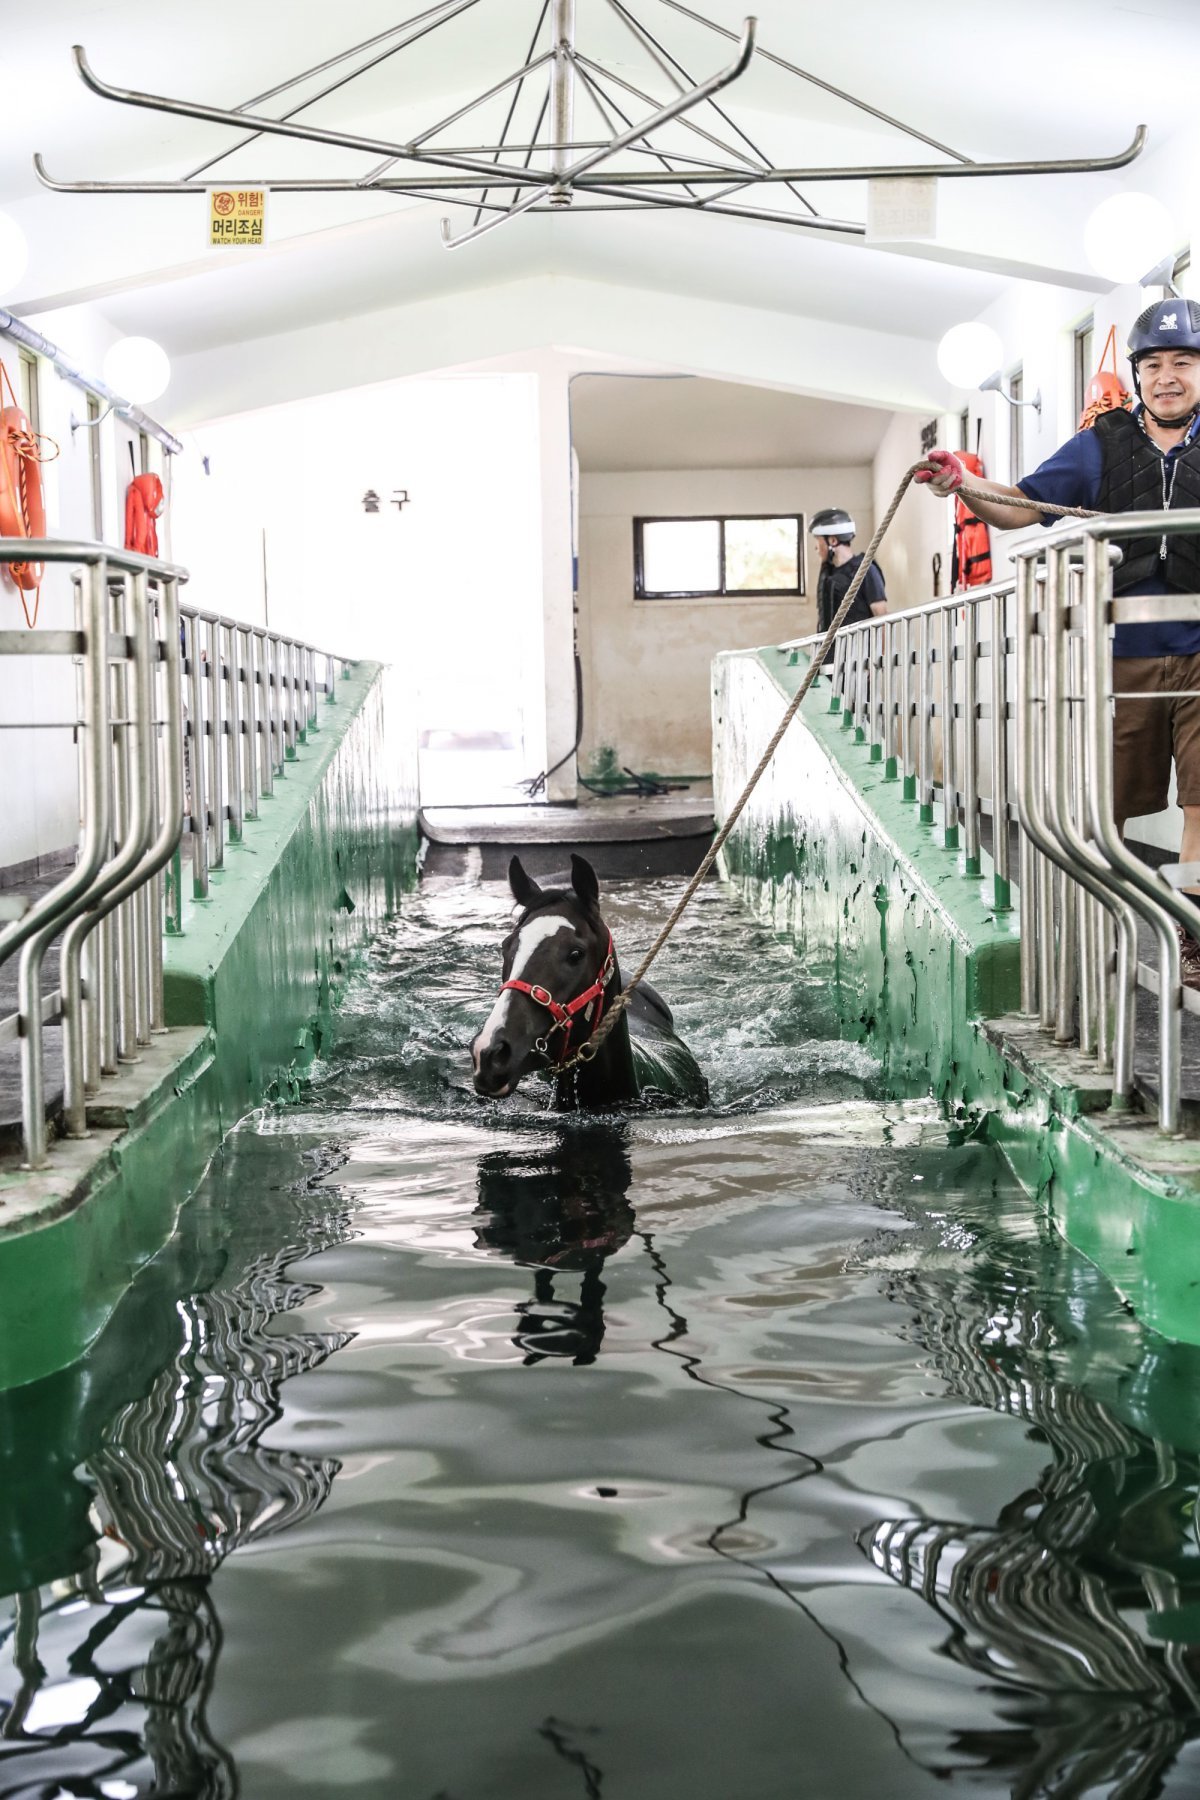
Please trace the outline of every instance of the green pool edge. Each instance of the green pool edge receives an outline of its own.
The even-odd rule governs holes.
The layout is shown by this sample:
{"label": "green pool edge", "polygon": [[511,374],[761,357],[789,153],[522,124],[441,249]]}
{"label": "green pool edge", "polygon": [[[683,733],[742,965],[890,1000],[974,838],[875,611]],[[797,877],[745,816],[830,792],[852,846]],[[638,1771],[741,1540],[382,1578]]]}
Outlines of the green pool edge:
{"label": "green pool edge", "polygon": [[384,728],[388,670],[361,662],[338,684],[335,702],[320,705],[318,728],[307,732],[239,840],[226,845],[224,869],[212,871],[209,897],[184,902],[182,935],[166,940],[164,964],[167,1031],[153,1046],[153,1073],[141,1082],[134,1106],[89,1109],[90,1138],[85,1145],[55,1145],[42,1205],[6,1222],[4,1192],[41,1178],[8,1176],[0,1186],[0,1390],[20,1386],[70,1366],[100,1334],[141,1266],[161,1248],[224,1135],[250,1110],[268,1100],[293,1096],[328,1030],[354,964],[417,874],[415,751],[394,716]]}
{"label": "green pool edge", "polygon": [[[933,1093],[966,1129],[996,1144],[1024,1188],[1072,1245],[1093,1260],[1145,1323],[1172,1339],[1200,1344],[1200,1143],[1164,1137],[1143,1113],[1114,1111],[1087,1058],[1055,1047],[1019,1013],[1019,901],[1000,911],[989,857],[970,870],[962,850],[850,728],[834,705],[831,685],[819,678],[724,848],[723,871],[754,911],[795,947],[832,1001],[839,1031],[879,1057],[887,1087],[897,1095]],[[718,818],[723,820],[809,665],[803,651],[775,647],[723,654],[713,664],[714,762]]]}

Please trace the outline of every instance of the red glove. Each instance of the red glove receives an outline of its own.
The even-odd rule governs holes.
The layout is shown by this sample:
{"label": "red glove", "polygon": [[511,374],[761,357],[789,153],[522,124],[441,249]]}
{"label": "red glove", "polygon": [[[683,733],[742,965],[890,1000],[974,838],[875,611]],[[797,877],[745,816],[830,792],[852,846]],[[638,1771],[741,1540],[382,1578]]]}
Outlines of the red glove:
{"label": "red glove", "polygon": [[929,452],[925,460],[927,464],[937,465],[936,469],[919,468],[914,477],[914,482],[930,484],[933,492],[941,496],[950,496],[964,483],[965,469],[959,458],[949,451],[936,449]]}

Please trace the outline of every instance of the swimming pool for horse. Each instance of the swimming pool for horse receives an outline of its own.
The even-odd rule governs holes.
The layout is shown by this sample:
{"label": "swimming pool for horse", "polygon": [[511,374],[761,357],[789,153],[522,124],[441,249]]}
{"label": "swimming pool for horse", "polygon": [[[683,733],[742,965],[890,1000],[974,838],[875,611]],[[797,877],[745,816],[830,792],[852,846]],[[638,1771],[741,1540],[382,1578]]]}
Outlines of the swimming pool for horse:
{"label": "swimming pool for horse", "polygon": [[[704,889],[657,976],[713,1085],[704,1109],[558,1118],[535,1089],[486,1106],[473,1093],[466,1041],[490,1002],[510,900],[500,886],[450,879],[410,892],[353,979],[326,963],[344,989],[336,1032],[298,1085],[229,1134],[161,1253],[143,1263],[87,1352],[0,1397],[5,1610],[0,1775],[11,1793],[327,1794],[753,1796],[1039,1792],[1193,1791],[1196,1707],[1188,1651],[1196,1592],[1196,1350],[1142,1323],[1093,1262],[1070,1248],[966,1110],[943,1105],[847,1033],[836,986],[716,885]],[[618,946],[643,944],[670,900],[665,884],[614,889],[610,919]],[[217,1003],[254,1009],[245,963]]]}

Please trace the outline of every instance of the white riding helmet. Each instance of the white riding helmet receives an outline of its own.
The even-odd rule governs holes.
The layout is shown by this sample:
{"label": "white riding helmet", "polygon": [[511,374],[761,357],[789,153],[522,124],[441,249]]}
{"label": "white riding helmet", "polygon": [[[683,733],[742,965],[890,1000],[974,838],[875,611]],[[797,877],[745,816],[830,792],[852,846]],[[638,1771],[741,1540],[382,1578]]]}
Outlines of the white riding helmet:
{"label": "white riding helmet", "polygon": [[841,508],[828,508],[817,512],[811,519],[809,529],[811,535],[836,538],[853,537],[856,531],[856,526],[850,514]]}

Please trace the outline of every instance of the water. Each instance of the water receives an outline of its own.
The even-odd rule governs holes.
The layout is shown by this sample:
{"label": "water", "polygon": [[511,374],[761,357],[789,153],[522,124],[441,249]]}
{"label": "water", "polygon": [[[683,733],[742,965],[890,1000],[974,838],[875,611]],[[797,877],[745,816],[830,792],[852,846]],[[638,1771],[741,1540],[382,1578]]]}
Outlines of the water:
{"label": "water", "polygon": [[[251,1118],[227,1143],[166,1251],[146,1270],[83,1365],[0,1401],[0,1617],[0,1796],[359,1796],[430,1800],[858,1800],[933,1795],[1193,1795],[1199,1792],[1199,1354],[1146,1332],[1093,1268],[1051,1233],[989,1150],[923,1102],[889,1103],[861,1050],[831,1041],[821,989],[717,889],[706,891],[656,973],[713,1082],[710,1110],[593,1121],[554,1118],[536,1084],[498,1105],[474,1100],[464,1043],[489,1006],[506,906],[498,889],[427,887],[379,945],[304,1104]],[[666,888],[617,898],[608,913],[626,960],[665,910]]]}

